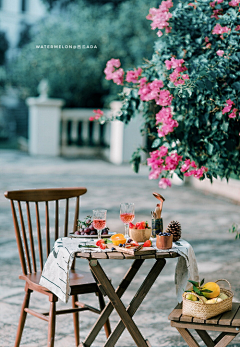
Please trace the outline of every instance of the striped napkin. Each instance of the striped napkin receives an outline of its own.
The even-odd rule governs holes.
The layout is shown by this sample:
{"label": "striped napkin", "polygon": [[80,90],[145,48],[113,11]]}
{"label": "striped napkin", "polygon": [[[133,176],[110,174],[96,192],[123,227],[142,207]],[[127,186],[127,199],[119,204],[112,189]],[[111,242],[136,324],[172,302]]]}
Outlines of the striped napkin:
{"label": "striped napkin", "polygon": [[52,251],[49,255],[43,269],[39,284],[50,290],[52,292],[61,300],[66,303],[69,299],[70,293],[69,273],[75,256],[75,253],[80,251],[83,252],[101,252],[101,249],[97,248],[90,248],[85,246],[95,245],[95,241],[89,241],[89,239],[84,239],[63,237],[56,240]]}

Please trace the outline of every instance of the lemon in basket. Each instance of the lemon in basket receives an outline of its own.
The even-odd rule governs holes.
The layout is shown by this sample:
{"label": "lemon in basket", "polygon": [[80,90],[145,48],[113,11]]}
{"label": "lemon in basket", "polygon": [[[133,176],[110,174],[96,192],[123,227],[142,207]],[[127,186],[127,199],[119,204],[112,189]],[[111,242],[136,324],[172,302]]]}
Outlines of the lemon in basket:
{"label": "lemon in basket", "polygon": [[210,293],[206,292],[203,292],[203,294],[206,298],[210,299],[218,297],[220,293],[220,288],[218,284],[214,282],[209,282],[203,285],[202,290],[206,289],[211,291]]}

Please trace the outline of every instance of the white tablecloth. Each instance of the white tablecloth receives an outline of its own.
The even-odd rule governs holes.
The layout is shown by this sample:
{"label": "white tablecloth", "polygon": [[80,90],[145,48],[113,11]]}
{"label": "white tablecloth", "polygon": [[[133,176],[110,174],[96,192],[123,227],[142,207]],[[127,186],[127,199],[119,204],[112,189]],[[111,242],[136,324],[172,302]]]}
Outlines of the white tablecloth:
{"label": "white tablecloth", "polygon": [[[85,245],[93,245],[95,242],[88,239],[70,238],[65,237],[56,240],[53,249],[48,258],[45,264],[39,284],[45,287],[55,294],[58,298],[64,302],[68,301],[70,295],[69,274],[74,257],[76,252],[89,252],[90,250],[93,252],[102,252],[102,250],[98,248],[84,248]],[[198,269],[195,255],[192,246],[187,241],[180,239],[177,243],[173,243],[173,248],[167,251],[173,251],[179,253],[180,257],[178,259],[175,272],[175,280],[178,302],[182,302],[182,293],[189,288],[190,283],[187,281],[190,279],[195,281],[199,281]],[[156,247],[156,241],[153,239],[153,247]],[[104,251],[112,252],[110,248]],[[166,252],[157,249],[157,252]]]}

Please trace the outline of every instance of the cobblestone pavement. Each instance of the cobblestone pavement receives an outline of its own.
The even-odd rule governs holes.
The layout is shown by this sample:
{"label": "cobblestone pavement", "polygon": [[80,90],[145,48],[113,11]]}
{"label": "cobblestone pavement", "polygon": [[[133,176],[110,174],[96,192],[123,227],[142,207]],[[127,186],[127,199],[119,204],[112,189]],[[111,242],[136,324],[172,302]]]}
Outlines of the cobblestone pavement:
{"label": "cobblestone pavement", "polygon": [[[138,175],[133,173],[129,165],[117,166],[98,160],[69,160],[61,158],[35,158],[16,151],[1,150],[0,155],[0,311],[0,347],[13,347],[23,293],[24,285],[18,278],[20,267],[14,234],[9,201],[5,199],[3,193],[7,190],[29,188],[85,186],[89,189],[87,193],[82,199],[81,218],[90,213],[93,208],[106,208],[108,212],[107,224],[112,231],[123,232],[123,226],[119,218],[119,202],[130,201],[135,202],[136,212],[136,220],[150,220],[150,212],[158,201],[152,196],[152,191],[159,191],[156,181],[149,181],[147,177],[148,169],[144,167]],[[240,241],[235,241],[233,235],[228,232],[229,227],[235,222],[239,222],[239,206],[222,198],[201,193],[186,185],[176,186],[162,192],[166,200],[163,211],[164,227],[172,220],[177,220],[182,224],[183,237],[191,243],[195,251],[199,266],[200,276],[208,281],[226,278],[231,282],[236,301],[240,299],[240,254],[239,250]],[[134,317],[135,321],[143,334],[151,343],[152,347],[174,347],[186,345],[175,329],[171,328],[167,318],[176,303],[174,280],[174,272],[176,260],[170,259]],[[30,316],[27,320],[22,339],[22,347],[39,347],[46,346],[47,336],[47,323]],[[56,340],[55,347],[68,347],[75,346],[72,320],[71,316],[57,316]],[[121,261],[107,262],[102,264],[112,279],[115,286],[130,265],[130,261]],[[127,293],[123,296],[123,302],[127,304],[141,283],[152,260],[148,260]],[[92,313],[83,312],[81,316],[81,337],[85,337],[97,317]],[[37,295],[33,296],[32,307],[42,310],[48,310],[48,300]],[[123,347],[134,347],[135,345],[129,334],[125,331],[116,346]],[[101,332],[93,346],[98,347],[102,346],[105,338],[104,332]],[[79,259],[77,266],[87,270],[87,262]],[[111,321],[113,327],[118,320],[118,314],[111,314]],[[83,296],[82,300],[91,300],[91,304],[95,303],[95,297]],[[239,338],[230,346],[240,346]],[[63,303],[59,303],[59,307],[65,307]]]}

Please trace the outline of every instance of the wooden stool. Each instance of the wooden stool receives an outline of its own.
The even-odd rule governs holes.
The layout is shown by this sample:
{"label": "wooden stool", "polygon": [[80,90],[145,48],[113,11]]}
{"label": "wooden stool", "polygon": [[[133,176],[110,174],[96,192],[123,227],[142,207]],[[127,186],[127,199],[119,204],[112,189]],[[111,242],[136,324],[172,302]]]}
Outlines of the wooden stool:
{"label": "wooden stool", "polygon": [[[188,316],[182,314],[182,304],[178,304],[174,310],[170,314],[168,318],[171,322],[171,326],[176,327],[176,328],[184,339],[189,347],[200,347],[199,345],[188,329],[194,329],[200,337],[203,340],[207,347],[225,347],[237,336],[240,331],[240,303],[233,303],[232,310],[206,320],[195,318]],[[217,331],[221,334],[214,340],[210,337],[207,331]]]}

